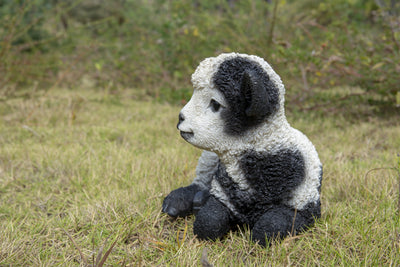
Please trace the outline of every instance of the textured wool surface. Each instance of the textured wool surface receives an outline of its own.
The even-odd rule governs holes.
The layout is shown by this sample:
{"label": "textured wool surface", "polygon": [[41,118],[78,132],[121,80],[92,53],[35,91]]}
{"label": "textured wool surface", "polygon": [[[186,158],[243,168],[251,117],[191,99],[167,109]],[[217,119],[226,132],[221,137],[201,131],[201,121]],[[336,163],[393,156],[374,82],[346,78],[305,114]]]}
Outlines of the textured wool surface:
{"label": "textured wool surface", "polygon": [[[180,112],[178,127],[183,138],[191,144],[205,150],[199,160],[194,181],[183,197],[192,204],[194,196],[192,193],[194,184],[208,193],[199,195],[211,195],[210,203],[204,202],[209,214],[198,207],[199,212],[196,218],[195,228],[204,229],[197,232],[198,236],[207,237],[206,229],[200,226],[204,216],[215,217],[211,207],[215,207],[229,223],[247,224],[254,228],[254,235],[271,237],[279,234],[283,237],[292,226],[294,213],[298,215],[295,230],[300,230],[313,223],[313,217],[320,217],[320,191],[322,176],[322,165],[314,146],[304,134],[290,126],[286,119],[284,111],[284,100],[285,88],[280,78],[268,63],[260,57],[234,53],[230,53],[203,60],[192,76],[194,91],[191,99]],[[173,192],[165,199],[163,210],[171,215],[165,206],[172,207],[177,194]],[[227,228],[224,223],[220,233],[217,229],[209,238],[224,234]],[[225,218],[229,212],[231,219]],[[179,214],[188,214],[186,210]],[[274,228],[270,225],[282,225]]]}

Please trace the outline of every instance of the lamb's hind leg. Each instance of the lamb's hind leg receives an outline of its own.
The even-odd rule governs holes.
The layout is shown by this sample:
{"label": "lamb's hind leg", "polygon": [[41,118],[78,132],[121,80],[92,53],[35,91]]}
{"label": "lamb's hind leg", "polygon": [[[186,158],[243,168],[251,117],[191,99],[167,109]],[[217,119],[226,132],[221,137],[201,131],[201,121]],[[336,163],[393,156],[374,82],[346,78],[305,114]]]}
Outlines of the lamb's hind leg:
{"label": "lamb's hind leg", "polygon": [[294,234],[306,229],[314,224],[316,218],[320,217],[320,205],[319,203],[307,205],[303,210],[298,210],[282,205],[275,206],[263,214],[255,223],[252,229],[252,240],[264,246],[271,240],[282,239],[290,234]]}
{"label": "lamb's hind leg", "polygon": [[231,214],[229,209],[214,197],[210,196],[204,206],[201,207],[196,216],[194,223],[194,234],[196,234],[198,238],[202,239],[206,239],[215,240],[224,236],[231,228]]}

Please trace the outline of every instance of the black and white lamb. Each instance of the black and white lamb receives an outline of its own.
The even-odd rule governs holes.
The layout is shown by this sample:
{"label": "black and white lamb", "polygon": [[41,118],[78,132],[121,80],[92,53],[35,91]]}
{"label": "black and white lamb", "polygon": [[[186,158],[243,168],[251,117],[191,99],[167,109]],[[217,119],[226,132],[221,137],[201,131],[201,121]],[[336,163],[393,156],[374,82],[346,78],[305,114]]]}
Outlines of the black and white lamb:
{"label": "black and white lamb", "polygon": [[320,192],[322,176],[322,166],[315,148],[305,135],[290,126],[286,119],[284,111],[284,98],[285,88],[280,78],[266,61],[259,57],[245,54],[229,53],[206,59],[202,61],[192,76],[194,91],[191,99],[180,112],[178,127],[183,138],[191,144],[204,150],[199,160],[194,181],[188,186],[174,190],[164,200],[161,210],[173,217],[195,214],[194,231],[198,238],[214,240],[223,236],[230,230],[242,225],[248,225],[251,230],[252,239],[264,245],[273,239],[280,238],[306,229],[314,224],[315,218],[320,217]]}

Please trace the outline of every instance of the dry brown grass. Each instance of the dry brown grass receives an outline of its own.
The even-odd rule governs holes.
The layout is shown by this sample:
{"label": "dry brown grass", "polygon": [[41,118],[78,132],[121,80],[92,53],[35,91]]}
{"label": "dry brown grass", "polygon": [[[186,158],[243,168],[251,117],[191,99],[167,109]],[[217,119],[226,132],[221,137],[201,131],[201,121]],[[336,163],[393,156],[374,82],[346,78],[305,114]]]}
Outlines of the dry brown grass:
{"label": "dry brown grass", "polygon": [[99,263],[108,250],[105,265],[146,266],[162,265],[193,266],[212,264],[218,266],[342,265],[346,266],[369,265],[400,265],[400,224],[398,211],[400,123],[395,116],[385,119],[373,117],[352,122],[341,116],[319,115],[315,113],[288,114],[290,122],[307,134],[317,147],[324,165],[324,178],[322,190],[323,217],[313,229],[301,235],[285,239],[282,243],[263,248],[251,243],[247,229],[227,235],[226,239],[215,242],[200,242],[194,236],[192,230],[193,218],[172,220],[160,212],[162,200],[173,189],[187,184],[191,181],[200,151],[181,140],[175,126],[179,107],[149,102],[136,102],[129,91],[115,95],[98,91],[74,91],[54,89],[44,96],[38,92],[2,101],[0,109],[0,265],[27,266],[82,265]]}

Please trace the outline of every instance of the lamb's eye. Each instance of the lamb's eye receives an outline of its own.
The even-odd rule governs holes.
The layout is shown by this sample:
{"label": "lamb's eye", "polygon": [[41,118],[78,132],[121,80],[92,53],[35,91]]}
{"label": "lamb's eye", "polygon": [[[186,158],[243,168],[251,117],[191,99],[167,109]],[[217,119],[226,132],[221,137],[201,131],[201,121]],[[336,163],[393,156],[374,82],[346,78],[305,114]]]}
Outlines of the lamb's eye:
{"label": "lamb's eye", "polygon": [[215,100],[213,98],[210,102],[210,106],[212,111],[214,112],[218,112],[221,106],[222,105]]}

